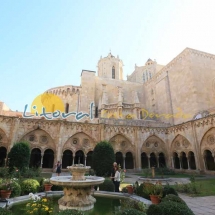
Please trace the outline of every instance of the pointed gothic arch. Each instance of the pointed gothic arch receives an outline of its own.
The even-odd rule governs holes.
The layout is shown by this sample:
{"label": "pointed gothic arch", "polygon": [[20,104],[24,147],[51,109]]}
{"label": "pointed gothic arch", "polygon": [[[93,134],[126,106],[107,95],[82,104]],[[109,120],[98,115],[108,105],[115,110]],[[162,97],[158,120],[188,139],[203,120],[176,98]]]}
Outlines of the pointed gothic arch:
{"label": "pointed gothic arch", "polygon": [[[152,167],[152,165],[158,167],[162,167],[160,166],[166,165],[168,156],[167,158],[166,147],[164,141],[159,137],[158,136],[153,134],[154,135],[150,135],[143,143],[141,149],[141,155],[142,165],[146,168],[148,164],[148,167]],[[148,161],[146,159],[147,157]],[[146,154],[143,154],[144,153]]]}
{"label": "pointed gothic arch", "polygon": [[173,152],[177,152],[179,155],[180,160],[181,158],[182,152],[185,152],[185,156],[186,154],[185,158],[183,154],[183,160],[187,159],[187,155],[189,151],[193,151],[193,148],[189,140],[184,136],[180,134],[179,134],[177,135],[176,135],[174,139],[172,141],[170,149],[171,151],[171,155]]}
{"label": "pointed gothic arch", "polygon": [[115,154],[117,152],[122,152],[125,156],[126,152],[130,151],[130,152],[134,153],[134,146],[133,148],[131,141],[124,135],[119,133],[117,134],[116,134],[112,137],[109,139],[109,141],[113,147],[114,149]]}
{"label": "pointed gothic arch", "polygon": [[83,151],[85,155],[90,151],[93,151],[97,142],[95,139],[86,133],[84,132],[77,132],[69,137],[63,145],[63,152],[65,149],[69,149],[74,152],[73,155],[75,155],[75,153],[77,150],[81,150]]}

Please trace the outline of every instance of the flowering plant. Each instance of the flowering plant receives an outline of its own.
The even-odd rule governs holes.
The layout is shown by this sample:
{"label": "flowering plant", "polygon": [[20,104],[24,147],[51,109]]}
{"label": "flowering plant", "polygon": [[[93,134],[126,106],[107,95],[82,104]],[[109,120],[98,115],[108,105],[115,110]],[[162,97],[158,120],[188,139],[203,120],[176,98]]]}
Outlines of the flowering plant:
{"label": "flowering plant", "polygon": [[120,163],[118,166],[120,174],[120,182],[123,183],[124,181],[126,169],[121,169]]}
{"label": "flowering plant", "polygon": [[37,195],[32,194],[34,193],[29,193],[30,201],[30,202],[26,204],[26,214],[29,215],[53,215],[53,209],[51,203],[51,202],[48,198],[39,196]]}
{"label": "flowering plant", "polygon": [[50,182],[50,178],[46,178],[43,180],[43,184],[52,184]]}
{"label": "flowering plant", "polygon": [[14,185],[12,180],[10,179],[6,179],[4,180],[3,180],[0,186],[0,189],[3,190],[13,190]]}
{"label": "flowering plant", "polygon": [[154,184],[148,183],[144,183],[144,192],[149,195],[155,195],[159,197],[160,199],[163,195],[163,186],[160,184]]}

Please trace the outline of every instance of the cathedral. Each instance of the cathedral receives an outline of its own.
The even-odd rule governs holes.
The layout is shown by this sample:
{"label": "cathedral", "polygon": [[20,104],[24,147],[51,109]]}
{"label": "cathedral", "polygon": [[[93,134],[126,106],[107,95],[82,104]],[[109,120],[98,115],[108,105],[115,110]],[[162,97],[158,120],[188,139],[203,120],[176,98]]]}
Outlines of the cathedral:
{"label": "cathedral", "polygon": [[15,142],[22,141],[30,142],[31,154],[30,166],[39,166],[48,171],[52,171],[56,162],[61,160],[63,169],[70,165],[80,163],[91,166],[92,162],[92,155],[95,145],[102,140],[108,140],[114,149],[116,161],[121,167],[130,171],[138,171],[144,168],[159,167],[167,167],[179,171],[200,172],[214,174],[215,170],[215,55],[192,49],[186,48],[166,65],[161,65],[149,58],[142,67],[135,65],[134,71],[123,81],[123,63],[119,56],[114,56],[110,53],[105,57],[101,57],[98,63],[98,71],[82,70],[80,86],[66,85],[49,89],[44,93],[56,95],[63,101],[66,113],[74,112],[78,113],[82,112],[90,113],[91,117],[84,117],[79,120],[72,115],[67,118],[58,118],[50,120],[39,116],[28,118],[24,117],[23,113],[10,110],[5,103],[0,101],[0,166],[4,166],[8,162],[7,155]]}

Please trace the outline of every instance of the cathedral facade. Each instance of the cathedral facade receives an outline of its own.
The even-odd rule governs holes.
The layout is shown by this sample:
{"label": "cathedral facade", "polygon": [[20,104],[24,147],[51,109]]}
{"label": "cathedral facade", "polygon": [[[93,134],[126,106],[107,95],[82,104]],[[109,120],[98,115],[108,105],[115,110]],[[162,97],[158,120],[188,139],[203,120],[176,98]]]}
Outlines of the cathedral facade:
{"label": "cathedral facade", "polygon": [[80,86],[67,85],[49,89],[45,92],[57,95],[63,101],[65,108],[65,113],[76,112],[91,112],[92,118],[86,117],[78,121],[72,115],[66,119],[59,118],[52,120],[47,120],[42,117],[27,118],[23,117],[23,113],[13,112],[2,102],[0,102],[0,165],[5,165],[7,155],[14,143],[23,140],[29,142],[31,147],[31,159],[30,166],[40,166],[45,169],[53,169],[54,165],[58,160],[62,161],[63,168],[76,163],[81,163],[91,166],[93,149],[100,140],[107,140],[112,144],[116,157],[116,162],[126,169],[139,170],[143,168],[160,167],[166,166],[173,169],[187,171],[200,171],[213,174],[215,169],[215,55],[187,48],[166,65],[159,65],[156,61],[148,59],[143,67],[135,65],[134,71],[128,76],[127,80],[123,80],[123,61],[109,53],[107,57],[99,58],[97,76],[95,71],[82,70]]}

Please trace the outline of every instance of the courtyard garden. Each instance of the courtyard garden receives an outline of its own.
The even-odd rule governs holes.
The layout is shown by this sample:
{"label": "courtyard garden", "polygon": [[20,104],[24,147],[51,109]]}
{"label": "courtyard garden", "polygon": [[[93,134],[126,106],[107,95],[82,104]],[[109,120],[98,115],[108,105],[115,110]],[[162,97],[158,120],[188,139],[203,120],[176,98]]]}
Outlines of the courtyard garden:
{"label": "courtyard garden", "polygon": [[[166,168],[156,170],[156,175],[160,177],[178,177],[189,178],[191,183],[185,184],[163,185],[159,183],[154,184],[149,182],[139,183],[137,181],[133,181],[133,183],[125,183],[126,175],[125,170],[119,168],[121,173],[121,182],[120,187],[121,193],[136,195],[152,201],[152,205],[148,206],[139,200],[131,199],[108,199],[97,198],[97,202],[94,207],[95,210],[99,209],[96,214],[101,214],[128,215],[136,215],[140,214],[145,215],[185,215],[192,215],[194,214],[183,200],[178,195],[178,193],[183,193],[194,196],[202,196],[215,195],[215,179],[200,175],[177,173]],[[69,210],[59,211],[57,201],[59,198],[54,198],[45,194],[46,187],[50,187],[52,191],[60,191],[64,190],[61,186],[51,185],[50,180],[52,173],[43,173],[41,168],[29,168],[30,150],[28,143],[22,142],[14,145],[9,154],[8,155],[10,162],[0,169],[0,182],[1,198],[3,202],[11,198],[27,195],[29,200],[23,203],[21,208],[15,205],[12,209],[8,208],[4,209],[0,207],[0,215],[26,215],[30,214],[41,215],[70,215],[74,214],[79,215],[86,214],[93,215],[92,213],[88,213],[75,210]],[[107,142],[102,142],[97,144],[93,158],[93,167],[88,174],[105,177],[105,180],[103,184],[99,185],[99,191],[103,191],[114,192],[114,185],[109,176],[110,176],[113,162],[115,161],[114,152],[112,146]],[[150,170],[143,170],[143,172],[139,175],[143,177],[150,177]]]}

